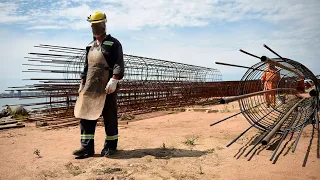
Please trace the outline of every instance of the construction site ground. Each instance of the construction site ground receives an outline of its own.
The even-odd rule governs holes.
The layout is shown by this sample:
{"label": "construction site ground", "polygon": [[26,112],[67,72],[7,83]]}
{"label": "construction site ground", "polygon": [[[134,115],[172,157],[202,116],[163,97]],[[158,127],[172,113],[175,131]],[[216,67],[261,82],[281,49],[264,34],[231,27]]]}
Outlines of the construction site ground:
{"label": "construction site ground", "polygon": [[[242,114],[210,128],[212,123],[239,112],[239,108],[235,102],[226,106],[222,105],[207,107],[203,110],[197,108],[182,112],[158,113],[160,116],[119,124],[119,152],[112,158],[99,157],[99,154],[103,146],[105,136],[103,127],[98,125],[95,136],[95,146],[96,156],[84,159],[77,159],[72,155],[72,151],[80,147],[80,133],[79,126],[74,126],[51,130],[35,127],[35,123],[26,123],[26,127],[17,129],[11,129],[0,131],[0,180],[14,179],[19,180],[30,179],[34,180],[41,179],[60,179],[95,180],[115,179],[142,180],[157,179],[161,180],[180,179],[203,179],[207,180],[214,179],[239,179],[252,180],[259,179],[263,180],[288,179],[305,180],[310,179],[315,180],[320,178],[320,159],[317,159],[317,133],[312,140],[312,125],[307,126],[303,132],[295,153],[290,152],[297,133],[292,140],[286,139],[278,151],[276,164],[269,160],[273,152],[265,148],[260,148],[253,157],[244,155],[251,147],[249,141],[253,139],[259,130],[255,129],[251,130],[231,146],[227,148],[226,145],[250,126]],[[306,167],[301,167],[307,154],[308,156]],[[310,149],[309,155],[307,152],[309,145]]]}

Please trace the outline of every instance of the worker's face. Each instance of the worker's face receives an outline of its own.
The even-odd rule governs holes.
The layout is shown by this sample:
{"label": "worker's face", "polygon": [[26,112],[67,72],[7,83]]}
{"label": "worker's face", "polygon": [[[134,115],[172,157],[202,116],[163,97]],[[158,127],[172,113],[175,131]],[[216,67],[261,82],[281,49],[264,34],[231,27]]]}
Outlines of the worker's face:
{"label": "worker's face", "polygon": [[105,22],[100,22],[102,23],[93,23],[91,24],[92,30],[92,32],[95,37],[99,37],[105,34],[106,30],[106,27]]}

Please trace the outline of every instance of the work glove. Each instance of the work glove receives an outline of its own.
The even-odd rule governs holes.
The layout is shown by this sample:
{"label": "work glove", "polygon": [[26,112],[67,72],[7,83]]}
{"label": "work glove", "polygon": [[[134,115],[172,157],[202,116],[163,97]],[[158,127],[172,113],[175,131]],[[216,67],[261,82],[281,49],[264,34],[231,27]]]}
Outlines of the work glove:
{"label": "work glove", "polygon": [[107,94],[111,94],[112,93],[116,90],[117,84],[119,80],[112,78],[111,78],[107,84],[105,90]]}
{"label": "work glove", "polygon": [[80,83],[79,90],[78,88],[78,93],[80,93],[84,87],[84,84]]}

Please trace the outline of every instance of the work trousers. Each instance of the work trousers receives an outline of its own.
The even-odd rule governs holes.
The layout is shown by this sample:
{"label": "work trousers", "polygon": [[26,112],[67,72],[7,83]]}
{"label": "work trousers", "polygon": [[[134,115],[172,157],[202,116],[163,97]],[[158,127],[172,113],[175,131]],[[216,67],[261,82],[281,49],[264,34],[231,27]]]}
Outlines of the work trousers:
{"label": "work trousers", "polygon": [[[107,95],[106,98],[104,108],[102,114],[103,117],[106,136],[104,146],[104,148],[116,149],[117,148],[118,140],[118,133],[117,104],[117,89],[115,92]],[[94,150],[94,138],[97,121],[98,120],[89,120],[82,119],[80,120],[81,140],[81,147],[90,150]]]}

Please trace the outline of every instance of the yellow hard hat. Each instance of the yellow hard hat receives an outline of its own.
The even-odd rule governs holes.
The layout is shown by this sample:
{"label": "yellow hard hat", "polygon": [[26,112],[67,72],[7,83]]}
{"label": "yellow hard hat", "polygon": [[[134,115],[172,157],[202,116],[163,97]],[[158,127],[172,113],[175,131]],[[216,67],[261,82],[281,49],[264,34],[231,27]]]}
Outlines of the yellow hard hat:
{"label": "yellow hard hat", "polygon": [[94,23],[107,22],[107,19],[105,14],[99,11],[95,11],[94,13],[87,18],[87,21],[91,23]]}

